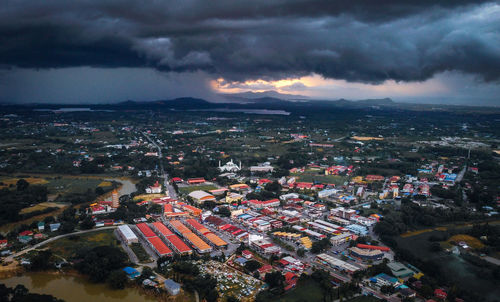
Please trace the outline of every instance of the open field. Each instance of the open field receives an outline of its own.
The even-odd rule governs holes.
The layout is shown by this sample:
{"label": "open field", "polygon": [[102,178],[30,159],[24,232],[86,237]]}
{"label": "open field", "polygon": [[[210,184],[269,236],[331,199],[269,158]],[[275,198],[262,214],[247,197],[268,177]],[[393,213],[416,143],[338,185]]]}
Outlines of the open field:
{"label": "open field", "polygon": [[164,194],[140,194],[142,195],[138,195],[133,198],[134,201],[144,200],[149,201],[153,199],[164,197],[167,196]]}
{"label": "open field", "polygon": [[383,138],[377,137],[373,137],[357,136],[353,136],[352,139],[360,141],[365,141],[376,140],[381,141],[385,139]]}
{"label": "open field", "polygon": [[453,236],[448,239],[448,243],[454,242],[457,243],[462,242],[466,242],[471,248],[476,249],[480,249],[485,247],[485,245],[478,239],[474,237],[464,234],[458,234]]}
{"label": "open field", "polygon": [[[500,289],[496,286],[494,281],[482,278],[485,273],[484,268],[477,266],[470,262],[460,255],[448,254],[444,252],[436,252],[431,249],[432,242],[428,239],[432,236],[444,236],[444,231],[432,230],[415,235],[404,237],[395,237],[396,241],[399,248],[408,250],[415,256],[426,261],[432,261],[438,266],[441,273],[449,276],[450,280],[460,286],[466,287],[471,291],[481,294],[485,301],[496,301],[496,297],[500,294]],[[445,247],[449,247],[449,241],[445,242]]]}
{"label": "open field", "polygon": [[[11,177],[0,177],[0,182],[4,185],[0,185],[0,189],[2,188],[12,186],[10,185],[15,186],[17,182],[17,181],[22,178]],[[29,183],[33,185],[41,185],[49,183],[46,179],[42,178],[30,177],[26,177],[28,178],[23,178],[24,179]]]}
{"label": "open field", "polygon": [[66,259],[68,259],[75,255],[77,251],[87,248],[91,248],[102,245],[109,245],[119,247],[119,243],[114,234],[114,230],[105,230],[98,232],[94,232],[86,234],[72,236],[60,239],[52,242],[47,245],[54,253]]}
{"label": "open field", "polygon": [[202,185],[198,186],[193,186],[179,187],[179,193],[184,194],[188,194],[194,191],[199,190],[205,191],[217,189],[217,187],[213,185]]}
{"label": "open field", "polygon": [[55,211],[39,215],[31,217],[31,218],[23,220],[16,222],[5,224],[1,226],[0,227],[0,232],[1,234],[5,234],[11,231],[19,226],[23,224],[29,225],[34,222],[36,221],[40,221],[49,216],[56,216],[62,213],[65,207],[63,207]]}
{"label": "open field", "polygon": [[34,205],[35,206],[25,208],[20,211],[20,214],[32,213],[31,212],[44,210],[48,208],[54,207],[55,208],[63,208],[67,206],[67,205],[59,203],[51,202],[44,202]]}

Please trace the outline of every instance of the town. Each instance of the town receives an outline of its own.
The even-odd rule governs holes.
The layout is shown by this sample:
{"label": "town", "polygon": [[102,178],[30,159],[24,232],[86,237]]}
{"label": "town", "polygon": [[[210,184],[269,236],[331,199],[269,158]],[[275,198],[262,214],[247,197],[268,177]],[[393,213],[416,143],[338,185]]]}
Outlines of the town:
{"label": "town", "polygon": [[496,301],[500,273],[498,209],[500,205],[497,115],[483,115],[480,122],[474,116],[458,115],[453,119],[412,122],[405,116],[398,116],[379,109],[351,110],[325,118],[315,113],[291,116],[212,112],[196,113],[141,110],[80,112],[69,110],[5,112],[1,119],[0,164],[1,206],[1,276],[14,287],[17,274],[55,270],[64,275],[73,272],[85,275],[92,284],[106,284],[112,291],[139,291],[138,295],[175,301]]}

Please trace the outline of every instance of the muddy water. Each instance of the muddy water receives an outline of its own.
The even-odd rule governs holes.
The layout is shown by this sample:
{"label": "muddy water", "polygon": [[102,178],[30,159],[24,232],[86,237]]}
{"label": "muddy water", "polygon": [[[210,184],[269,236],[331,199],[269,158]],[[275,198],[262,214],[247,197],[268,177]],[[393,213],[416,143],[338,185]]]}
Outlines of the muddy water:
{"label": "muddy water", "polygon": [[134,288],[127,288],[123,290],[113,290],[104,284],[95,284],[88,281],[83,277],[79,276],[62,275],[40,272],[36,273],[26,273],[21,276],[4,279],[0,279],[0,283],[2,283],[9,287],[13,287],[18,284],[22,284],[32,292],[42,294],[49,294],[54,296],[67,302],[87,302],[91,301],[116,302],[149,302],[156,301],[154,298],[146,296]]}

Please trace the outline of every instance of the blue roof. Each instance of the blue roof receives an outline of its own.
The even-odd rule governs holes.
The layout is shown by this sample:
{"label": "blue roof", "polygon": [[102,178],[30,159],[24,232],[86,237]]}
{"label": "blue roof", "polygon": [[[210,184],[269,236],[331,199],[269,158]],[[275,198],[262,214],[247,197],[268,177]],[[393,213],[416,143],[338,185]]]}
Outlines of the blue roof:
{"label": "blue roof", "polygon": [[240,257],[236,259],[233,261],[240,264],[245,264],[248,260],[246,258]]}
{"label": "blue roof", "polygon": [[139,273],[139,271],[134,268],[130,267],[127,267],[123,268],[123,270],[124,271],[129,275],[138,275]]}

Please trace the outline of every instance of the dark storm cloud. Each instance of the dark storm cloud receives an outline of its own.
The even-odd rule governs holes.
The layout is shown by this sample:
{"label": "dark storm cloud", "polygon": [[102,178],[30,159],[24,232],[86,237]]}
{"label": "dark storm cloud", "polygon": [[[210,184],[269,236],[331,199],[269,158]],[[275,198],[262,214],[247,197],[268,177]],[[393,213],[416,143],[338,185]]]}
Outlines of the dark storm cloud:
{"label": "dark storm cloud", "polygon": [[8,1],[0,7],[0,65],[30,68],[51,68],[81,66],[106,67],[153,67],[159,70],[180,72],[201,70],[235,81],[258,78],[271,79],[300,76],[315,73],[325,77],[354,81],[376,83],[389,79],[400,81],[421,81],[443,71],[457,71],[476,75],[487,81],[499,80],[500,74],[500,9],[496,2],[464,1],[443,1],[438,5],[431,1],[331,1],[251,1],[241,2],[232,0],[218,1],[105,1],[101,0],[73,1],[54,0],[42,1],[18,1]]}

